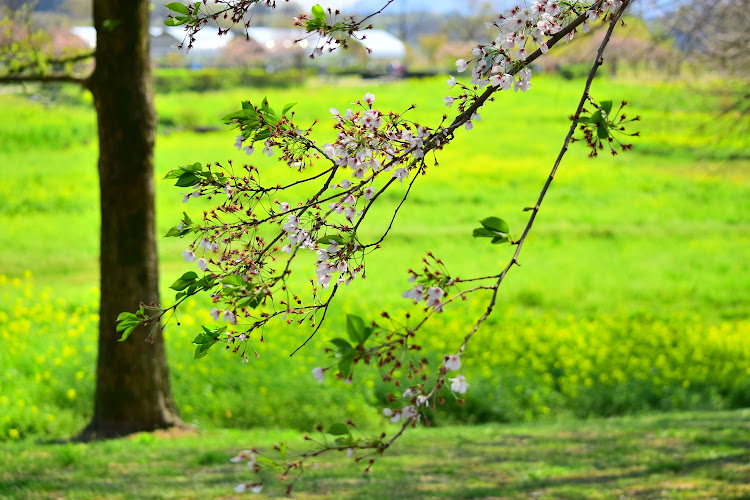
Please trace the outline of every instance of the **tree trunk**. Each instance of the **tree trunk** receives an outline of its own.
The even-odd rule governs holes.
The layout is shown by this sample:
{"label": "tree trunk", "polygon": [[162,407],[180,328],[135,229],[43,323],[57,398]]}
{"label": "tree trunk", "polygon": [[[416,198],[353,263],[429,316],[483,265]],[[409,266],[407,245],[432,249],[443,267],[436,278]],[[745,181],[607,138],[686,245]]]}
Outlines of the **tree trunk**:
{"label": "tree trunk", "polygon": [[120,312],[135,310],[140,302],[159,302],[154,203],[153,155],[155,122],[149,53],[148,17],[149,0],[94,0],[94,23],[97,31],[96,66],[89,82],[98,115],[100,196],[101,200],[101,254],[100,259],[101,293],[96,395],[93,419],[81,435],[82,439],[114,437],[140,431],[149,431],[181,424],[170,390],[163,337],[157,336],[155,344],[146,343],[147,330],[139,327],[126,342],[119,342],[120,335],[116,331],[116,318]]}

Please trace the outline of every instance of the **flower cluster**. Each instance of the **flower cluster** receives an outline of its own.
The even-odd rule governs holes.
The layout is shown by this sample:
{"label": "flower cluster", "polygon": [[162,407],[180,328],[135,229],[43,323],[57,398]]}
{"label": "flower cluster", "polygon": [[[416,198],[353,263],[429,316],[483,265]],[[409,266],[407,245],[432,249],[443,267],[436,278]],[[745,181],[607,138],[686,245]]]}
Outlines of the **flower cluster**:
{"label": "flower cluster", "polygon": [[416,304],[423,300],[426,302],[428,307],[433,307],[436,312],[442,312],[442,304],[441,300],[445,295],[445,291],[441,288],[436,286],[427,288],[426,291],[422,284],[418,284],[406,291],[401,295],[405,298],[412,299]]}
{"label": "flower cluster", "polygon": [[[411,162],[423,158],[424,140],[431,132],[426,128],[404,120],[401,115],[392,112],[385,115],[377,109],[373,108],[375,97],[372,93],[366,93],[362,101],[355,102],[364,109],[356,112],[348,108],[343,115],[335,108],[329,109],[336,122],[335,128],[339,131],[335,143],[325,145],[324,151],[337,167],[350,168],[353,182],[371,181],[381,171],[393,171],[392,176],[402,181],[407,178]],[[330,187],[347,189],[351,184],[335,184]],[[371,191],[370,198],[375,191]]]}
{"label": "flower cluster", "polygon": [[[468,387],[468,383],[463,375],[458,375],[454,378],[450,378],[452,391],[461,394],[467,393]],[[454,355],[445,355],[444,358],[443,366],[446,371],[450,370],[457,371],[461,366],[460,356],[456,354]]]}
{"label": "flower cluster", "polygon": [[325,248],[319,248],[317,252],[317,262],[316,274],[318,282],[324,289],[328,287],[330,281],[333,273],[340,273],[337,283],[343,282],[348,285],[350,281],[356,277],[356,269],[350,269],[343,251],[335,240],[329,240],[329,246]]}
{"label": "flower cluster", "polygon": [[446,291],[456,283],[456,280],[450,276],[442,261],[436,257],[429,251],[426,256],[422,260],[425,265],[420,274],[410,269],[408,281],[412,283],[416,283],[413,287],[403,292],[402,297],[412,300],[415,305],[423,301],[436,312],[442,312],[446,299]]}
{"label": "flower cluster", "polygon": [[[559,33],[577,12],[586,12],[589,20],[583,23],[582,30],[586,33],[589,29],[588,23],[617,10],[622,4],[622,0],[608,0],[604,2],[592,2],[578,1],[562,3],[554,0],[534,0],[530,6],[513,8],[500,15],[494,20],[485,23],[488,29],[497,29],[498,33],[490,44],[476,46],[472,51],[473,59],[460,59],[456,61],[457,72],[462,73],[471,67],[471,85],[480,89],[489,85],[500,90],[508,90],[512,88],[516,91],[526,92],[531,86],[532,71],[526,65],[527,58],[537,49],[545,54],[549,49],[548,40]],[[469,92],[456,97],[448,96],[444,98],[445,105],[451,106],[455,100],[460,100],[462,110],[469,96]],[[563,37],[567,41],[572,40],[576,31],[572,30]],[[458,84],[453,76],[447,82],[449,89]],[[466,86],[460,85],[465,90],[469,90]]]}

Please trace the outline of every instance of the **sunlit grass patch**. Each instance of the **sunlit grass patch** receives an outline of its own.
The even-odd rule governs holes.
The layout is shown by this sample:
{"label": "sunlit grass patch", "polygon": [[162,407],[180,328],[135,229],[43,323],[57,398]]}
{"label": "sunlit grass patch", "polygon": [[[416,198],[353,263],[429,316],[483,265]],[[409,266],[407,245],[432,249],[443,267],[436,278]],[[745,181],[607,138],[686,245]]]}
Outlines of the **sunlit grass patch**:
{"label": "sunlit grass patch", "polygon": [[[363,464],[354,464],[342,452],[320,457],[295,486],[294,497],[304,499],[335,498],[477,498],[498,497],[515,499],[540,498],[594,498],[643,497],[706,499],[715,498],[745,498],[750,492],[746,479],[750,457],[744,444],[750,439],[747,409],[731,412],[685,413],[540,424],[484,425],[411,430],[378,460],[370,474],[362,474]],[[0,496],[44,499],[54,494],[80,498],[206,498],[229,497],[237,483],[257,480],[243,464],[228,463],[238,449],[267,448],[281,440],[293,448],[304,446],[300,435],[294,432],[215,430],[181,436],[140,435],[130,438],[84,444],[6,443],[0,450]],[[253,498],[272,498],[282,494],[285,485],[268,476],[261,494]]]}

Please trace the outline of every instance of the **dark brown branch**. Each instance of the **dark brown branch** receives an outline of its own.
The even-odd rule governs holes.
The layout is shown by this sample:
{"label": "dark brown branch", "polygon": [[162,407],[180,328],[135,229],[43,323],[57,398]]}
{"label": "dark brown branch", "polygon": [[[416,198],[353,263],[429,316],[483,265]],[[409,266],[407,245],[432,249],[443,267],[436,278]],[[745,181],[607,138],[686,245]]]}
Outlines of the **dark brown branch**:
{"label": "dark brown branch", "polygon": [[59,65],[79,62],[85,60],[93,58],[96,53],[92,51],[57,59],[49,59],[45,61],[33,61],[14,69],[13,74],[18,74],[37,68],[41,63],[51,65]]}
{"label": "dark brown branch", "polygon": [[550,173],[543,187],[522,235],[516,243],[517,247],[510,261],[503,270],[496,281],[491,299],[483,315],[477,321],[472,329],[466,336],[458,352],[463,353],[469,341],[473,335],[492,312],[497,298],[499,287],[507,274],[514,265],[518,265],[518,258],[528,235],[534,223],[537,214],[562,160],[567,151],[573,135],[578,124],[578,120],[585,104],[589,97],[589,91],[594,77],[598,69],[603,63],[603,53],[622,14],[629,4],[631,0],[624,0],[622,6],[612,17],[607,31],[599,47],[596,58],[588,76],[580,101],[574,114],[572,122],[561,149]]}
{"label": "dark brown branch", "polygon": [[77,84],[85,88],[89,88],[89,78],[76,77],[68,74],[45,74],[47,75],[32,74],[28,75],[10,75],[0,76],[0,84],[21,83],[33,82],[44,83],[54,82],[71,83]]}
{"label": "dark brown branch", "polygon": [[377,11],[370,14],[359,21],[359,25],[363,23],[367,20],[383,12],[394,0],[388,0],[386,4]]}

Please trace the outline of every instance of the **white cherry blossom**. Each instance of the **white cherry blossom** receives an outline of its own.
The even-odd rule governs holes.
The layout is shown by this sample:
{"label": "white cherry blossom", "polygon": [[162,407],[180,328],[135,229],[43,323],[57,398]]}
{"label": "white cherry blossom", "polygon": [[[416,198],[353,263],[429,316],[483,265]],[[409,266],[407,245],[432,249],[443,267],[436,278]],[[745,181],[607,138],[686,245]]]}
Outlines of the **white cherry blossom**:
{"label": "white cherry blossom", "polygon": [[463,375],[458,375],[454,378],[450,378],[449,381],[451,381],[451,390],[456,393],[463,394],[467,392],[468,388],[468,383]]}
{"label": "white cherry blossom", "polygon": [[455,371],[459,369],[461,366],[460,356],[457,354],[452,355],[445,355],[443,365],[446,369]]}

